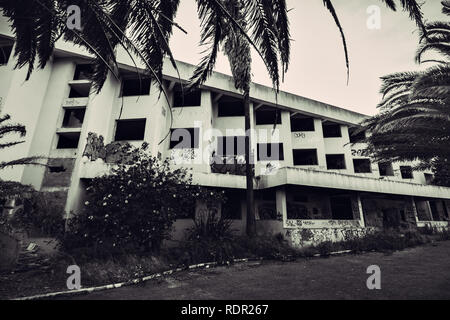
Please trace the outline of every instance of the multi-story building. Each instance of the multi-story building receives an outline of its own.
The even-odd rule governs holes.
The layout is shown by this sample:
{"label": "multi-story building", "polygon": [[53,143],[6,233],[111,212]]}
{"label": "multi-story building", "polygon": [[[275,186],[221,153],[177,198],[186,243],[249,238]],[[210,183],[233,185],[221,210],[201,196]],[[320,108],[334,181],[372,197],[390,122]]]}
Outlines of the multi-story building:
{"label": "multi-story building", "polygon": [[[146,141],[152,154],[161,158],[171,158],[175,165],[191,167],[194,182],[201,185],[226,190],[229,200],[221,209],[222,214],[235,221],[235,227],[244,233],[246,205],[245,194],[246,183],[242,168],[243,148],[224,148],[228,143],[241,141],[244,134],[244,110],[240,93],[235,89],[232,77],[215,72],[204,85],[182,98],[180,80],[171,64],[166,64],[164,71],[164,86],[171,104],[171,108],[156,84],[145,78],[139,80],[132,62],[119,52],[120,79],[109,75],[102,89],[98,94],[92,90],[89,78],[89,55],[80,49],[65,43],[59,43],[50,62],[41,70],[35,70],[30,80],[25,82],[26,69],[14,70],[14,59],[11,53],[14,43],[7,30],[1,30],[0,46],[7,55],[0,57],[0,112],[12,114],[13,120],[27,125],[28,135],[26,143],[16,146],[0,156],[2,160],[13,157],[39,155],[48,157],[48,167],[31,166],[4,171],[1,176],[32,185],[38,190],[52,193],[54,200],[64,204],[66,213],[76,212],[82,209],[90,179],[109,172],[112,165],[107,159],[93,161],[84,155],[90,132],[102,137],[105,145],[115,141],[127,141],[136,146]],[[443,227],[448,226],[450,206],[450,189],[431,185],[432,173],[412,171],[413,164],[376,163],[365,154],[365,145],[357,142],[361,135],[351,135],[365,115],[282,91],[276,97],[273,88],[251,84],[251,125],[254,130],[252,145],[255,167],[255,195],[258,233],[281,233],[296,246],[327,240],[337,240],[364,233],[375,228]],[[188,80],[193,71],[193,65],[177,62],[182,81]],[[173,237],[179,237],[192,220],[177,220]],[[212,158],[229,160],[227,164],[210,164]],[[176,146],[184,132],[191,133],[183,141],[183,147]],[[180,132],[173,129],[188,129]]]}

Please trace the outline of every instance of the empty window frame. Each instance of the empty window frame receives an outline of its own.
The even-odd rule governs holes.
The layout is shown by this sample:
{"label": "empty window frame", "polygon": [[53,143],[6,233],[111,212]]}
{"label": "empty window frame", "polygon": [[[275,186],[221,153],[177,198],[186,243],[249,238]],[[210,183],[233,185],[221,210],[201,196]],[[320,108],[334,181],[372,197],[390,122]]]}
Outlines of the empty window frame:
{"label": "empty window frame", "polygon": [[276,189],[270,189],[258,190],[255,194],[258,200],[257,204],[257,208],[259,219],[263,221],[272,220],[277,220],[276,194]]}
{"label": "empty window frame", "polygon": [[323,134],[324,138],[331,138],[342,137],[341,126],[340,124],[327,122],[323,122],[322,124],[323,130]]}
{"label": "empty window frame", "polygon": [[429,185],[433,184],[434,176],[433,174],[428,173],[424,173],[425,182],[428,186]]}
{"label": "empty window frame", "polygon": [[93,65],[91,64],[78,64],[77,66],[76,64],[75,72],[73,80],[90,80],[92,79],[93,69]]}
{"label": "empty window frame", "polygon": [[170,149],[195,149],[199,148],[199,128],[185,128],[183,129],[172,129],[171,132]]}
{"label": "empty window frame", "polygon": [[13,47],[14,45],[14,41],[10,39],[8,39],[4,37],[0,37],[0,66],[5,65],[7,65],[12,52]]}
{"label": "empty window frame", "polygon": [[411,166],[400,166],[400,170],[402,179],[413,179],[413,170]]}
{"label": "empty window frame", "polygon": [[433,221],[442,221],[443,219],[440,215],[436,201],[431,201],[430,199],[429,203],[431,211],[432,217],[433,217]]}
{"label": "empty window frame", "polygon": [[345,156],[344,154],[328,154],[330,155],[326,155],[327,169],[330,170],[342,170],[346,169]]}
{"label": "empty window frame", "polygon": [[78,147],[80,137],[80,133],[76,133],[59,133],[58,136],[57,149],[77,149]]}
{"label": "empty window frame", "polygon": [[117,120],[116,124],[115,141],[139,141],[144,140],[145,133],[146,119],[133,119],[129,120]]}
{"label": "empty window frame", "polygon": [[174,88],[173,95],[174,93],[174,101],[173,106],[174,108],[183,107],[196,107],[201,106],[201,90],[197,89],[192,90],[188,90],[187,86],[184,86],[182,91],[181,85],[177,84]]}
{"label": "empty window frame", "polygon": [[447,219],[450,218],[449,215],[448,209],[447,208],[446,201],[442,201],[443,208],[444,214]]}
{"label": "empty window frame", "polygon": [[231,136],[229,137],[218,137],[217,154],[219,156],[241,156],[245,155],[245,136]]}
{"label": "empty window frame", "polygon": [[262,107],[255,111],[256,117],[256,125],[269,125],[282,124],[281,115],[281,110],[269,107]]}
{"label": "empty window frame", "polygon": [[134,78],[130,79],[124,79],[122,82],[122,96],[126,97],[127,96],[135,96],[148,95],[150,94],[150,90],[151,82],[150,78]]}
{"label": "empty window frame", "polygon": [[317,149],[297,149],[293,151],[294,166],[314,166],[318,165]]}
{"label": "empty window frame", "polygon": [[281,143],[272,143],[270,144],[262,143],[257,145],[257,160],[260,161],[284,161],[284,151],[283,144]]}
{"label": "empty window frame", "polygon": [[223,97],[219,100],[218,105],[218,117],[241,117],[245,116],[245,112],[244,103],[242,99],[235,98],[231,97]]}
{"label": "empty window frame", "polygon": [[380,176],[394,176],[394,174],[393,167],[391,162],[380,162],[379,164],[378,162],[379,172]]}
{"label": "empty window frame", "polygon": [[354,171],[356,173],[370,173],[372,172],[371,167],[371,163],[370,159],[353,159]]}
{"label": "empty window frame", "polygon": [[243,193],[239,190],[225,190],[225,194],[226,200],[222,205],[222,210],[221,215],[223,219],[232,220],[242,220],[242,209],[241,202],[243,198]]}
{"label": "empty window frame", "polygon": [[81,128],[84,120],[85,114],[85,108],[66,108],[64,113],[64,117],[62,127],[67,128]]}
{"label": "empty window frame", "polygon": [[314,118],[308,117],[291,117],[291,132],[314,132],[315,130]]}
{"label": "empty window frame", "polygon": [[355,128],[349,128],[349,134],[350,142],[353,143],[358,143],[364,141],[364,140],[366,137],[366,133],[365,131],[357,132],[359,131]]}
{"label": "empty window frame", "polygon": [[353,220],[353,213],[352,208],[351,197],[349,196],[333,196],[335,197],[330,197],[330,203],[331,207],[332,217],[335,220]]}
{"label": "empty window frame", "polygon": [[90,89],[90,85],[77,85],[73,84],[72,86],[71,84],[71,89],[69,94],[69,98],[84,98],[89,97]]}

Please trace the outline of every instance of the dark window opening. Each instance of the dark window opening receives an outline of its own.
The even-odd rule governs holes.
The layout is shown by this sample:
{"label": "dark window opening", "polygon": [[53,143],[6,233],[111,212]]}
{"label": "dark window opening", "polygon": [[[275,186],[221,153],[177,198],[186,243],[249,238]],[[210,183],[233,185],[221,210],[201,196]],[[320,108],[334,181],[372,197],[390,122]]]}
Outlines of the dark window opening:
{"label": "dark window opening", "polygon": [[351,198],[349,197],[331,197],[330,200],[332,214],[332,218],[335,220],[353,220],[353,213],[352,209]]}
{"label": "dark window opening", "polygon": [[7,65],[13,48],[14,42],[13,40],[7,39],[2,37],[1,39],[0,37],[0,66],[5,65]]}
{"label": "dark window opening", "polygon": [[372,172],[371,167],[371,163],[370,159],[353,159],[354,169],[355,173],[370,173]]}
{"label": "dark window opening", "polygon": [[318,165],[317,149],[299,149],[297,150],[293,150],[294,165],[297,166],[305,166],[309,165],[314,166]]}
{"label": "dark window opening", "polygon": [[350,142],[352,143],[356,143],[363,142],[366,138],[366,133],[365,131],[357,132],[357,129],[350,128],[349,131]]}
{"label": "dark window opening", "polygon": [[324,138],[329,138],[342,137],[341,126],[340,124],[330,123],[322,123],[323,130],[323,134]]}
{"label": "dark window opening", "polygon": [[400,169],[401,175],[403,180],[404,179],[413,179],[413,171],[411,166],[401,166]]}
{"label": "dark window opening", "polygon": [[281,143],[273,143],[271,144],[259,144],[257,145],[257,149],[258,161],[284,161],[284,151],[283,144]]}
{"label": "dark window opening", "polygon": [[49,172],[52,173],[59,173],[67,171],[65,170],[67,169],[62,166],[49,166],[48,169],[49,167]]}
{"label": "dark window opening", "polygon": [[425,173],[424,172],[425,181],[427,185],[429,185],[433,184],[434,176],[433,174]]}
{"label": "dark window opening", "polygon": [[201,106],[201,90],[197,89],[192,90],[188,91],[188,89],[185,85],[181,90],[181,85],[177,84],[179,85],[176,85],[173,92],[174,92],[174,102],[173,107],[177,108],[178,107],[196,107]]}
{"label": "dark window opening", "polygon": [[225,203],[223,204],[222,205],[222,217],[223,219],[234,220],[240,220],[242,219],[242,215],[241,204],[242,195],[241,191],[237,190],[226,190],[225,195],[227,199]]}
{"label": "dark window opening", "polygon": [[259,219],[263,221],[270,220],[277,220],[276,194],[276,189],[265,189],[263,190],[259,190],[256,194],[259,201],[258,204],[258,213]]}
{"label": "dark window opening", "polygon": [[194,149],[199,148],[199,128],[187,128],[185,129],[172,129],[171,134],[170,149]]}
{"label": "dark window opening", "polygon": [[74,77],[73,79],[76,80],[90,80],[92,79],[93,69],[93,65],[89,64],[77,64],[76,67]]}
{"label": "dark window opening", "polygon": [[74,149],[78,148],[80,133],[60,133],[59,135],[58,133],[58,138],[57,149]]}
{"label": "dark window opening", "polygon": [[255,112],[256,114],[256,125],[267,125],[282,124],[281,115],[281,110],[278,110],[274,108],[266,107],[261,107]]}
{"label": "dark window opening", "polygon": [[330,170],[341,170],[346,169],[345,159],[345,155],[343,154],[337,154],[335,155],[326,155],[327,169]]}
{"label": "dark window opening", "polygon": [[439,214],[439,213],[436,202],[434,201],[429,201],[431,212],[432,216],[434,221],[440,221],[442,220]]}
{"label": "dark window opening", "polygon": [[287,206],[287,219],[290,220],[308,220],[309,218],[308,208],[303,204],[301,203],[288,203]]}
{"label": "dark window opening", "polygon": [[403,222],[407,222],[405,210],[400,210],[400,213],[401,219]]}
{"label": "dark window opening", "polygon": [[132,120],[117,120],[117,124],[115,136],[115,141],[140,141],[144,139],[146,122],[146,119],[134,119]]}
{"label": "dark window opening", "polygon": [[265,201],[276,202],[276,190],[272,189],[263,189],[258,192],[262,201]]}
{"label": "dark window opening", "polygon": [[240,156],[245,155],[245,136],[241,136],[237,137],[218,137],[218,142],[217,155],[220,156]]}
{"label": "dark window opening", "polygon": [[124,79],[122,82],[122,96],[126,97],[127,96],[134,96],[149,95],[150,91],[151,82],[150,78],[134,78],[132,79]]}
{"label": "dark window opening", "polygon": [[308,196],[299,194],[294,194],[293,197],[293,201],[296,202],[303,203],[307,203],[308,201]]}
{"label": "dark window opening", "polygon": [[84,120],[85,112],[85,108],[81,109],[81,108],[72,109],[68,107],[65,111],[63,122],[63,127],[68,128],[81,128]]}
{"label": "dark window opening", "polygon": [[444,213],[446,218],[449,218],[449,215],[446,203],[445,201],[442,201],[443,209]]}
{"label": "dark window opening", "polygon": [[388,162],[380,162],[382,163],[378,163],[379,170],[380,176],[394,176],[394,172],[393,170],[392,163]]}
{"label": "dark window opening", "polygon": [[291,132],[311,132],[315,131],[315,129],[314,118],[301,118],[291,117]]}
{"label": "dark window opening", "polygon": [[218,117],[241,117],[245,116],[245,109],[243,100],[231,97],[224,97],[219,100],[218,107]]}
{"label": "dark window opening", "polygon": [[78,87],[80,86],[71,86],[71,89],[69,94],[69,98],[84,98],[89,97],[90,86]]}

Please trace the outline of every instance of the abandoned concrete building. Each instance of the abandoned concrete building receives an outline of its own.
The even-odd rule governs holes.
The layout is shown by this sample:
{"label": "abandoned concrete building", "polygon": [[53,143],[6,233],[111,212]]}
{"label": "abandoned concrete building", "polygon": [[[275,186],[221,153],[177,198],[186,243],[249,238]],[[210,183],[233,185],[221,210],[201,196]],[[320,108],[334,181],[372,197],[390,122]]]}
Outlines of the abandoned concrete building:
{"label": "abandoned concrete building", "polygon": [[[90,179],[108,173],[115,160],[114,152],[108,149],[112,142],[125,141],[137,146],[146,140],[153,155],[174,160],[174,166],[181,165],[192,169],[194,182],[204,186],[225,189],[229,197],[228,203],[221,208],[222,215],[234,220],[235,228],[244,232],[246,207],[245,194],[246,183],[242,168],[242,151],[238,148],[224,150],[225,141],[238,141],[244,134],[244,112],[242,102],[231,77],[215,72],[205,85],[181,98],[180,81],[171,64],[166,64],[164,71],[164,84],[172,104],[172,113],[155,83],[145,78],[139,81],[133,65],[125,54],[118,53],[121,79],[109,76],[100,93],[93,93],[89,76],[89,55],[79,48],[66,43],[58,43],[52,59],[43,70],[35,70],[29,81],[24,82],[26,70],[14,70],[13,39],[8,30],[1,30],[0,45],[8,55],[0,57],[0,111],[11,115],[14,121],[25,124],[28,130],[27,141],[0,156],[4,160],[25,156],[40,155],[48,157],[48,167],[29,167],[8,169],[1,173],[1,179],[15,180],[33,186],[38,190],[52,193],[54,200],[63,204],[67,213],[76,212],[82,208],[86,195],[85,189]],[[413,171],[411,163],[375,163],[366,155],[364,144],[357,142],[362,136],[350,134],[366,116],[358,113],[285,92],[279,93],[277,102],[272,88],[252,83],[251,110],[252,127],[255,131],[252,147],[255,159],[255,193],[258,233],[281,233],[296,247],[327,240],[340,240],[378,228],[412,228],[430,226],[441,228],[448,226],[450,205],[450,189],[431,185],[432,175],[428,172]],[[93,158],[86,151],[87,140],[104,138],[105,152],[103,157]],[[193,138],[181,149],[176,147],[177,138],[163,138],[174,129],[186,129]],[[181,237],[184,229],[193,223],[189,216],[175,223],[174,238]],[[193,66],[182,62],[177,62],[183,82],[192,75]],[[203,160],[211,156],[235,160],[222,165]],[[216,132],[213,139],[205,138],[205,132]],[[275,121],[277,135],[273,131]]]}

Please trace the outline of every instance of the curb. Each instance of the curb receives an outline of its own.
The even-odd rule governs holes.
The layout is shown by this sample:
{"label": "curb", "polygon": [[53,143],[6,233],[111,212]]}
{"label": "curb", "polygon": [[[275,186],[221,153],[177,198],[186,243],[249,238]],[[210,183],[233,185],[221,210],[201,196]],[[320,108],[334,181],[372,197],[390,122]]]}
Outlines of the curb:
{"label": "curb", "polygon": [[[205,268],[206,269],[220,266],[231,265],[230,260],[225,264],[221,265],[216,262],[202,263],[193,265],[183,268],[178,268],[144,277],[138,278],[123,282],[100,286],[81,289],[77,290],[63,291],[44,294],[30,296],[10,299],[11,300],[19,301],[34,300],[64,296],[88,294],[89,293],[109,290],[137,284],[160,278],[166,276],[181,272],[181,271],[194,270]],[[255,261],[263,261],[265,258],[247,258],[243,259],[235,259],[231,262],[234,264],[245,263]],[[333,252],[328,255],[333,256],[351,253],[353,250],[345,250],[343,251]],[[319,253],[313,256],[316,257],[323,257]]]}
{"label": "curb", "polygon": [[[100,286],[67,291],[63,291],[44,294],[30,296],[10,299],[11,300],[19,301],[34,300],[57,297],[75,295],[80,295],[89,293],[109,290],[137,284],[160,278],[166,276],[181,272],[181,271],[194,270],[205,268],[206,269],[219,266],[219,263],[215,262],[211,262],[209,263],[202,263],[189,266],[185,268],[178,268],[144,277],[138,278],[131,280],[123,282],[112,284]],[[239,263],[244,263],[252,261],[260,261],[265,260],[262,258],[249,258],[245,259],[234,259],[232,263],[236,264]],[[230,261],[223,265],[230,265],[231,263]]]}

